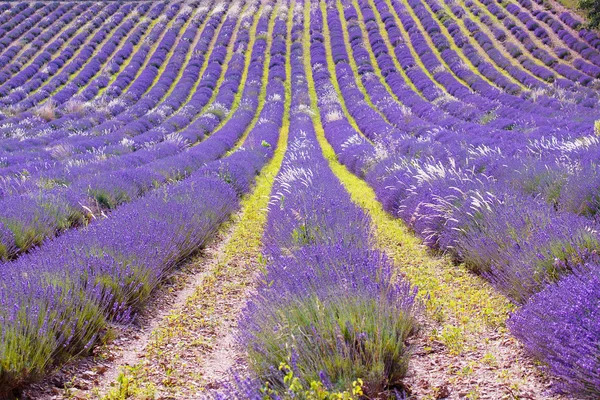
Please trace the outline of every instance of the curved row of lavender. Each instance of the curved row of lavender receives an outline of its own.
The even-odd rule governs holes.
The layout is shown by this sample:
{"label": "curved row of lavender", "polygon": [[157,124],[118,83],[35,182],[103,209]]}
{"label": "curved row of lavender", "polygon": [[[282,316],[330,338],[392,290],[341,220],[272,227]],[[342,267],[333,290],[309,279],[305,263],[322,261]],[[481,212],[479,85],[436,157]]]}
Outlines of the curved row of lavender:
{"label": "curved row of lavender", "polygon": [[[304,56],[302,45],[304,26],[302,2],[293,11],[291,34],[291,94],[288,147],[272,189],[262,253],[266,264],[256,292],[248,300],[239,321],[238,343],[247,351],[248,371],[241,372],[221,391],[209,393],[208,398],[232,399],[301,398],[317,385],[323,390],[338,393],[349,392],[357,378],[362,378],[361,391],[368,399],[402,395],[402,380],[407,371],[410,352],[405,344],[407,337],[415,330],[414,309],[416,289],[393,275],[393,264],[379,251],[374,249],[369,218],[361,208],[352,202],[349,195],[330,169],[317,141],[303,60]],[[291,376],[298,380],[295,387],[288,380]]]}
{"label": "curved row of lavender", "polygon": [[[8,184],[3,185],[13,191],[30,191],[37,188],[41,185],[45,187],[50,187],[58,185],[70,185],[71,181],[56,176],[42,178],[42,182],[30,178],[30,173],[28,169],[25,177],[22,172],[23,164],[27,163],[30,169],[32,164],[37,164],[36,171],[40,168],[46,168],[53,163],[56,158],[66,158],[66,162],[69,167],[73,163],[82,164],[95,163],[97,158],[105,158],[115,154],[120,155],[131,150],[138,150],[156,142],[162,142],[182,125],[189,121],[184,120],[188,117],[175,114],[179,117],[175,120],[171,119],[166,127],[162,123],[173,111],[172,101],[168,107],[156,107],[156,103],[149,102],[147,98],[154,98],[159,101],[158,96],[153,96],[154,91],[160,96],[160,91],[155,84],[150,92],[148,88],[143,92],[144,85],[138,89],[134,84],[124,89],[127,89],[124,95],[129,97],[133,93],[138,93],[137,97],[145,97],[142,108],[134,107],[124,110],[127,104],[121,104],[115,109],[110,110],[114,117],[93,128],[95,123],[102,121],[102,116],[96,112],[81,120],[81,112],[67,113],[53,120],[48,124],[41,124],[40,128],[26,130],[28,134],[35,134],[35,143],[20,138],[12,143],[19,148],[26,148],[17,154],[10,150],[10,156],[3,157],[5,163],[10,164],[7,172],[10,178],[18,177],[16,184],[18,189],[14,190],[14,179],[7,180]],[[490,97],[498,102],[498,92],[492,94],[483,87],[479,90],[486,96],[470,96],[468,100],[473,106],[466,110],[456,102],[452,103],[445,95],[441,97],[439,92],[432,91],[432,96],[426,97],[426,100],[435,101],[439,99],[444,111],[453,109],[453,114],[472,121],[477,119],[487,121],[486,125],[498,124],[502,128],[515,129],[510,118],[513,114],[514,107],[507,107],[505,111],[485,99]],[[4,250],[10,258],[33,245],[39,244],[42,239],[57,229],[61,230],[65,226],[77,225],[81,216],[67,217],[66,221],[64,216],[56,223],[52,222],[49,227],[43,226],[38,229],[31,230],[30,224],[23,227],[21,221],[14,221],[13,216],[8,216],[10,221],[8,230],[18,231],[12,241],[5,243],[4,247],[14,249],[10,251]],[[82,74],[71,71],[86,71],[88,64],[96,65],[102,61],[97,59],[106,58],[103,46],[100,53],[94,56],[91,61],[80,55],[73,61],[74,67],[70,67],[71,75],[65,75],[77,78]],[[91,40],[91,44],[98,42],[100,38],[107,37],[106,32],[116,27],[119,20],[122,25],[119,29],[123,28],[127,22],[123,16],[132,11],[132,4],[124,4],[124,11],[119,11],[121,16],[110,22],[107,26],[103,26],[100,30]],[[162,49],[164,53],[170,45],[174,45],[175,29],[171,29],[163,38],[164,44],[159,45],[157,50]],[[556,120],[543,119],[540,121],[524,121],[523,125],[535,124],[542,128],[558,125],[552,123]],[[467,96],[457,96],[457,90],[463,90],[455,79],[456,88],[451,87],[449,83],[443,86],[449,93],[453,93],[460,101],[467,101]],[[25,214],[30,216],[22,219],[31,220],[31,215],[35,215],[34,219],[44,220],[47,215],[37,216],[38,209],[44,208],[46,204],[37,204],[31,212]],[[179,26],[190,19],[190,12],[189,8],[179,17],[174,26]],[[97,139],[90,139],[85,135],[73,140],[73,133],[82,133],[89,131],[95,136],[101,133]],[[165,71],[176,71],[178,67],[188,71],[188,65],[183,66],[171,63],[165,68]],[[120,34],[107,40],[106,45],[115,42],[110,46],[114,51],[115,43],[119,42],[124,35]],[[108,195],[109,199],[104,199],[106,193],[100,193],[100,203],[114,204],[113,196]],[[148,4],[144,3],[137,5],[136,13],[148,12]],[[145,66],[151,66],[160,61],[160,54],[155,54]],[[24,129],[16,129],[11,123],[7,123],[5,132],[23,132]],[[155,19],[164,5],[160,5],[149,11]],[[175,4],[168,8],[167,16],[175,17],[174,11],[179,5]],[[388,114],[398,118],[398,109],[388,108]],[[187,28],[192,31],[197,28],[199,18],[195,20],[196,24],[192,24]],[[92,45],[83,49],[83,54],[91,54]],[[110,90],[112,86],[104,91],[102,95],[115,94],[115,91]],[[169,89],[171,95],[182,93],[177,86],[175,90]],[[83,153],[83,159],[72,160],[73,156],[79,153]],[[422,94],[429,93],[427,88],[419,84]],[[203,121],[197,123],[195,127],[203,128],[207,124]],[[174,106],[179,105],[181,111],[188,113],[189,109],[182,110],[181,101]],[[33,151],[44,145],[44,150],[40,152]],[[147,67],[143,71],[143,75],[147,75],[150,71]],[[124,74],[119,74],[113,83],[117,82]],[[116,194],[127,199],[128,194]],[[209,71],[205,71],[202,77],[209,76]],[[510,97],[505,100],[514,102],[515,99]],[[447,78],[439,77],[435,79],[442,81]],[[421,77],[416,76],[412,79],[416,81]],[[385,102],[385,97],[381,97],[381,103]],[[539,109],[534,109],[531,113],[537,113]],[[42,93],[48,93],[48,89],[44,89]],[[57,93],[62,93],[66,89],[61,89]],[[439,67],[432,64],[431,69]],[[58,169],[50,168],[52,173]],[[91,208],[86,204],[85,210]],[[193,87],[197,92],[198,86]],[[101,154],[96,153],[100,148]],[[138,76],[142,82],[142,75]],[[64,77],[58,81],[65,81]],[[50,89],[57,86],[50,85]],[[118,7],[112,3],[113,8]],[[181,37],[186,36],[185,31]],[[214,115],[219,113],[216,109]],[[23,117],[20,121],[28,119]],[[118,11],[114,8],[111,12]],[[77,118],[77,123],[72,122]],[[119,107],[123,112],[119,113]],[[470,129],[469,123],[466,129]],[[66,130],[64,125],[69,126]],[[70,223],[69,219],[75,221]],[[98,36],[102,31],[103,35]],[[406,65],[407,69],[411,65]],[[168,80],[168,76],[163,79]],[[115,102],[114,98],[110,102]],[[174,129],[172,124],[176,124]],[[36,91],[35,95],[40,94]],[[155,108],[151,109],[153,104]],[[160,123],[159,127],[155,125]],[[13,174],[8,172],[12,170]],[[134,19],[138,18],[137,14]],[[181,46],[180,42],[177,47]]]}
{"label": "curved row of lavender", "polygon": [[[150,168],[139,171],[139,176],[161,174],[176,176],[179,182],[162,186],[112,212],[105,218],[84,229],[70,231],[14,261],[2,264],[2,281],[15,284],[0,287],[2,331],[0,382],[4,393],[41,374],[51,365],[90,347],[97,339],[107,321],[127,319],[137,310],[163,276],[181,260],[200,249],[235,208],[240,195],[249,190],[254,176],[271,156],[276,143],[283,112],[285,47],[267,48],[266,36],[255,41],[239,107],[213,134],[197,145],[160,160]],[[257,32],[262,36],[267,30],[271,7],[266,7],[258,14],[258,3],[252,3],[242,18],[249,24],[254,18]],[[217,161],[243,137],[243,146],[224,159]],[[268,104],[258,105],[261,91],[271,100]],[[115,175],[112,185],[128,185],[127,181]],[[262,87],[264,71],[269,73],[267,87]],[[243,71],[237,69],[238,83]]]}
{"label": "curved row of lavender", "polygon": [[[56,164],[47,170],[29,177],[23,184],[10,187],[14,193],[7,192],[1,201],[5,204],[4,224],[13,232],[13,240],[5,243],[5,257],[10,258],[52,236],[58,231],[82,223],[90,210],[111,208],[139,196],[160,183],[185,175],[185,170],[166,172],[163,159],[175,156],[189,144],[197,142],[217,127],[219,120],[213,117],[214,122],[202,130],[197,129],[177,130],[176,125],[168,132],[168,126],[155,125],[155,130],[166,136],[176,134],[181,135],[168,140],[142,141],[141,134],[136,136],[122,134],[115,139],[117,145],[112,149],[107,146],[108,132],[100,138],[105,146],[100,158],[88,152],[93,158],[87,162],[79,158],[75,163],[72,158],[67,159],[62,169]],[[190,104],[199,109],[210,99],[214,85],[220,74],[225,54],[217,52],[209,61],[207,70],[203,78],[206,83],[201,82]],[[223,108],[229,107],[233,100],[232,90],[236,92],[244,65],[238,61],[225,76],[216,101],[220,100]],[[188,79],[187,73],[194,74],[194,69],[189,67],[173,91],[179,99],[167,98],[160,104],[165,108],[176,109],[185,100],[185,96],[194,85],[195,79]],[[162,77],[150,88],[152,81],[148,80],[144,101],[147,108],[153,105],[152,98],[161,99],[175,76]],[[173,58],[165,70],[177,71],[176,61],[183,62],[185,53],[191,51],[189,41],[181,41],[173,53]],[[230,18],[221,36],[222,48],[227,47],[237,18]],[[200,62],[207,49],[208,38],[197,43],[204,45],[204,52],[200,52],[201,48],[196,48],[196,62]],[[217,25],[223,14],[222,10],[213,16],[210,27]],[[93,139],[82,136],[84,149],[93,146]],[[41,183],[48,189],[41,196],[35,192]],[[139,139],[139,151],[133,151],[135,143],[121,143],[126,139],[133,142]],[[238,38],[238,47],[248,42],[248,35]],[[77,145],[77,138],[71,138],[64,143],[71,147]],[[165,57],[166,49],[152,56],[156,60]],[[111,149],[118,156],[106,159]],[[127,112],[134,115],[137,110],[131,107]],[[18,214],[14,215],[17,203],[20,207]],[[155,174],[162,169],[162,176]],[[210,35],[214,30],[208,29]],[[202,90],[206,86],[211,89]],[[196,79],[199,73],[196,69]]]}
{"label": "curved row of lavender", "polygon": [[[600,241],[596,219],[599,207],[596,162],[600,142],[594,132],[594,121],[599,115],[591,113],[579,122],[564,118],[562,127],[538,129],[545,122],[532,117],[529,130],[515,127],[517,132],[475,129],[468,130],[446,125],[446,118],[428,112],[427,121],[405,109],[416,110],[408,101],[407,87],[397,80],[389,79],[390,73],[398,74],[383,42],[385,37],[398,48],[404,45],[393,27],[395,20],[387,12],[408,18],[405,7],[422,10],[422,3],[409,1],[407,5],[394,1],[367,2],[343,2],[342,14],[335,4],[328,4],[325,17],[319,8],[313,7],[311,17],[311,63],[326,136],[346,166],[369,182],[388,211],[402,218],[432,247],[447,252],[471,269],[489,279],[497,288],[522,307],[508,322],[512,331],[546,366],[559,380],[557,389],[592,398],[598,395],[600,365],[597,351],[600,334],[597,323],[599,294],[597,284]],[[525,118],[526,110],[514,107],[512,121]],[[435,43],[437,30],[416,33],[430,36]],[[447,59],[441,51],[439,58],[428,61],[433,65]],[[379,31],[378,19],[386,24],[387,32]],[[351,46],[344,43],[344,28],[349,34]],[[326,22],[330,43],[322,34]],[[335,65],[328,68],[328,50]],[[342,99],[337,98],[335,84],[341,89]],[[415,20],[402,22],[406,30]],[[394,109],[404,110],[402,119]],[[423,24],[433,23],[423,15]],[[553,116],[546,114],[543,119],[550,121]],[[385,102],[385,95],[395,100]]]}
{"label": "curved row of lavender", "polygon": [[[596,158],[600,144],[593,127],[599,115],[600,38],[572,15],[546,1],[436,0],[325,0],[325,15],[315,2],[310,13],[311,62],[325,134],[344,163],[373,186],[387,210],[405,220],[430,246],[446,251],[486,278],[523,308],[508,322],[512,330],[560,379],[564,389],[594,398],[599,384],[598,329],[594,312],[598,309],[597,264],[598,236],[596,222],[600,200]],[[100,225],[120,233],[112,216],[153,207],[159,196],[207,174],[229,182],[238,193],[248,191],[253,175],[272,151],[283,113],[285,46],[275,35],[271,49],[266,49],[271,9],[254,0],[225,2],[155,1],[0,3],[0,258],[7,267],[1,282],[16,280],[33,291],[15,294],[16,285],[0,285],[3,320],[23,324],[28,300],[39,318],[14,329],[6,322],[5,347],[12,336],[55,339],[35,347],[0,349],[0,379],[17,386],[26,375],[42,372],[46,365],[85,347],[104,320],[128,315],[133,302],[111,283],[110,275],[95,276],[81,265],[73,268],[82,302],[71,306],[75,295],[51,274],[33,274],[30,262],[48,263],[49,272],[61,269],[50,255],[70,240],[82,245],[87,257],[105,255],[100,243],[91,250],[84,245]],[[133,298],[148,296],[144,270],[117,272],[111,260],[106,270],[120,277],[132,275]],[[195,245],[202,245],[234,205],[217,212]],[[150,266],[153,271],[169,269],[180,256],[170,253]],[[75,309],[87,329],[60,321]],[[206,204],[189,205],[201,216],[215,206],[208,197]],[[243,137],[248,144],[221,160]],[[274,28],[281,36],[287,29],[279,16]],[[302,29],[296,20],[294,46],[298,47]],[[65,332],[89,332],[70,339]],[[293,121],[309,130],[304,117]],[[103,309],[102,299],[115,310]],[[231,194],[223,190],[224,205]],[[83,283],[90,276],[96,286]]]}

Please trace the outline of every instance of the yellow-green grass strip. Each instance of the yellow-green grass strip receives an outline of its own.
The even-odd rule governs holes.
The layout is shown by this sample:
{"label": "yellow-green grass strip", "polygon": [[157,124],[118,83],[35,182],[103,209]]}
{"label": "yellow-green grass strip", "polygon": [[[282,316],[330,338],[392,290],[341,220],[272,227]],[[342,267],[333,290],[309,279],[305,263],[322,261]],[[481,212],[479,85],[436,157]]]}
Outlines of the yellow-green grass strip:
{"label": "yellow-green grass strip", "polygon": [[[188,347],[205,347],[210,351],[214,345],[213,337],[196,337],[195,332],[209,331],[213,332],[217,330],[221,320],[226,312],[218,305],[226,298],[228,303],[243,300],[245,293],[260,265],[261,238],[267,218],[267,210],[271,188],[275,177],[281,165],[287,133],[287,126],[283,128],[276,155],[258,178],[253,192],[242,200],[242,208],[231,223],[236,225],[232,235],[221,251],[218,262],[203,278],[202,282],[186,300],[185,305],[167,316],[163,322],[152,334],[144,358],[151,363],[162,365],[173,371],[168,381],[162,380],[161,384],[167,391],[183,394],[185,390],[206,390],[206,383],[203,376],[181,376],[181,364],[179,354],[185,354]],[[143,391],[155,386],[152,377],[153,373],[143,361],[122,373]],[[164,354],[162,348],[177,342],[176,356],[171,352]],[[120,386],[117,382],[117,392]],[[191,387],[189,381],[194,382]]]}
{"label": "yellow-green grass strip", "polygon": [[[351,173],[339,162],[333,149],[326,139],[318,111],[317,96],[309,58],[305,55],[304,63],[317,138],[330,167],[349,193],[353,201],[360,206],[369,214],[375,234],[377,245],[387,253],[395,261],[400,273],[420,288],[420,294],[427,306],[428,313],[438,321],[444,321],[449,318],[457,321],[463,325],[465,329],[476,331],[485,327],[504,327],[504,320],[513,307],[507,299],[499,294],[485,281],[479,277],[468,272],[464,266],[454,266],[449,258],[431,256],[419,239],[414,236],[401,220],[394,218],[386,212],[376,198],[376,194],[368,184]],[[309,24],[310,9],[309,2],[305,2],[305,12],[304,51],[309,55],[310,47]]]}
{"label": "yellow-green grass strip", "polygon": [[[212,337],[201,337],[204,331],[215,332],[224,316],[223,307],[228,307],[228,303],[242,302],[246,294],[246,288],[250,285],[261,264],[262,235],[266,224],[271,191],[276,176],[280,170],[287,147],[289,131],[289,115],[291,89],[290,85],[291,69],[289,58],[291,47],[291,29],[288,29],[286,71],[286,93],[284,117],[277,146],[273,157],[261,172],[251,193],[242,199],[240,212],[235,215],[229,226],[233,225],[233,230],[227,241],[220,250],[217,260],[191,295],[187,298],[183,307],[170,313],[153,332],[142,361],[135,365],[124,370],[112,390],[104,399],[115,399],[116,395],[126,390],[128,395],[154,396],[157,389],[153,379],[154,373],[150,368],[159,364],[174,370],[169,382],[161,381],[160,385],[167,391],[182,394],[192,390],[207,390],[203,375],[179,376],[177,370],[181,365],[178,356],[186,351],[189,346],[213,349]],[[181,347],[176,349],[177,355],[163,350],[167,344],[175,342]],[[292,6],[288,10],[288,27],[291,26]],[[199,338],[193,332],[201,332]]]}
{"label": "yellow-green grass strip", "polygon": [[[432,255],[421,242],[406,226],[402,221],[388,214],[377,200],[374,190],[339,162],[333,149],[326,139],[318,111],[317,96],[309,57],[304,57],[304,63],[309,89],[309,94],[317,138],[323,154],[336,177],[348,191],[353,202],[362,207],[370,217],[376,245],[394,261],[397,273],[419,288],[419,297],[425,306],[425,313],[418,318],[426,325],[424,331],[419,334],[421,343],[418,347],[423,351],[414,362],[426,368],[441,358],[450,362],[447,372],[438,371],[433,374],[446,379],[451,386],[461,381],[461,375],[473,371],[487,370],[498,359],[506,359],[506,352],[502,347],[513,346],[517,350],[514,340],[509,338],[505,323],[506,318],[516,308],[506,298],[494,290],[488,282],[470,272],[462,265],[455,266],[448,257]],[[512,393],[521,391],[520,386],[526,382],[522,371],[532,365],[527,361],[523,362],[518,354],[510,359],[510,367],[506,364],[487,375],[496,380],[495,384]],[[482,388],[470,381],[471,389],[467,398],[477,398]],[[308,53],[310,45],[307,18],[305,18],[304,49]],[[435,356],[432,347],[442,343],[445,348],[440,356]],[[501,347],[491,342],[498,338],[504,338]],[[454,363],[467,366],[459,369]],[[309,14],[309,9],[305,7],[305,16]],[[428,354],[434,354],[428,361]],[[435,396],[435,386],[432,390]]]}
{"label": "yellow-green grass strip", "polygon": [[[330,81],[338,97],[338,103],[342,109],[346,118],[355,131],[361,134],[365,139],[371,141],[367,137],[363,135],[354,118],[347,109],[338,81],[330,43],[330,34],[326,16],[326,7],[323,1],[320,1],[319,6],[319,10],[323,15],[323,34],[325,39],[324,48],[325,46],[327,67],[330,77]],[[309,5],[313,3],[309,1],[305,1],[305,9],[308,9],[308,15],[304,15],[305,21],[310,21],[310,9]],[[304,60],[310,60],[310,52],[304,51]],[[304,33],[308,35],[308,31]]]}
{"label": "yellow-green grass strip", "polygon": [[[255,186],[249,195],[242,199],[240,212],[233,218],[234,230],[219,254],[220,258],[213,268],[203,277],[202,282],[187,300],[184,307],[171,313],[153,333],[144,358],[149,364],[155,364],[156,359],[168,364],[173,361],[160,350],[166,342],[175,340],[179,343],[185,343],[184,337],[213,323],[212,318],[219,318],[215,315],[217,302],[224,296],[240,295],[240,284],[231,285],[232,278],[242,276],[241,284],[248,285],[257,270],[248,266],[260,267],[260,258],[262,246],[262,237],[267,219],[267,209],[274,180],[281,167],[288,143],[291,99],[291,66],[290,62],[292,17],[294,8],[292,3],[288,9],[287,21],[285,101],[283,123],[273,158],[269,161],[256,180]],[[105,399],[114,399],[116,394],[129,390],[128,395],[153,395],[155,390],[150,369],[142,362],[123,371],[113,389]],[[189,345],[203,346],[211,344],[197,339]],[[229,262],[234,259],[245,260],[245,264]],[[194,380],[202,381],[202,376],[191,376]],[[222,293],[222,286],[226,286],[226,293]]]}
{"label": "yellow-green grass strip", "polygon": [[[230,304],[243,301],[248,287],[259,270],[263,231],[267,220],[267,208],[274,179],[280,168],[287,145],[289,121],[284,121],[274,156],[257,178],[254,189],[241,202],[241,210],[223,229],[233,226],[233,231],[217,256],[217,260],[202,278],[201,282],[186,300],[184,305],[168,314],[151,334],[149,342],[145,349],[143,360],[131,367],[126,367],[110,392],[104,399],[114,399],[117,393],[124,392],[123,383],[127,382],[134,398],[137,393],[152,393],[150,398],[154,398],[155,387],[160,385],[160,391],[179,396],[205,390],[206,381],[202,375],[188,375],[184,373],[180,356],[189,354],[188,348],[200,348],[204,356],[191,362],[202,364],[206,356],[214,347],[214,335],[222,321],[228,312],[234,312],[230,309],[222,310]],[[158,366],[169,371],[166,378],[156,378],[162,371],[153,370]]]}
{"label": "yellow-green grass strip", "polygon": [[[272,13],[269,22],[266,39],[260,38],[257,40],[266,40],[267,45],[264,56],[261,87],[258,100],[258,105],[254,116],[242,135],[231,150],[226,153],[227,156],[238,150],[244,143],[249,134],[256,125],[266,102],[267,87],[269,79],[269,70],[271,59],[271,51],[272,47],[274,26],[277,18],[279,18],[278,12],[281,4],[277,3],[273,7]],[[238,91],[240,96],[236,96],[231,112],[227,115],[226,119],[222,121],[218,129],[226,123],[233,115],[239,106],[241,99],[241,93],[245,90],[243,89]],[[244,89],[248,73],[249,67],[249,60],[240,81],[244,82]],[[247,59],[251,53],[249,50],[246,55]]]}
{"label": "yellow-green grass strip", "polygon": [[558,0],[557,2],[561,4],[561,5],[570,9],[576,12],[580,11],[579,10],[579,4],[578,0]]}

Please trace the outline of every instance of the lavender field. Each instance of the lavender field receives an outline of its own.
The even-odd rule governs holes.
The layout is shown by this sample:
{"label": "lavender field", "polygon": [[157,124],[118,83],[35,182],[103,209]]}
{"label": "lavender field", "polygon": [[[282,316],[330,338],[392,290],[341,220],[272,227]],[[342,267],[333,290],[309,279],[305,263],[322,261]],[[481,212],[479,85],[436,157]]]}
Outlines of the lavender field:
{"label": "lavender field", "polygon": [[0,3],[0,399],[599,399],[600,392],[600,33],[588,28],[584,17],[553,0],[206,0],[120,1],[45,1]]}

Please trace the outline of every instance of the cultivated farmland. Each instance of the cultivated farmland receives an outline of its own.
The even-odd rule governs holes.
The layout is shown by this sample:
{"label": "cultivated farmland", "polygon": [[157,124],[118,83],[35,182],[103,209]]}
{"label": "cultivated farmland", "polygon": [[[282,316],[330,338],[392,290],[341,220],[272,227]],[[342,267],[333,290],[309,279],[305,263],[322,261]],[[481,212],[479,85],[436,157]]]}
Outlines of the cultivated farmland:
{"label": "cultivated farmland", "polygon": [[584,19],[555,0],[214,0],[124,1],[0,2],[0,399],[563,399],[600,397],[600,34],[587,28]]}

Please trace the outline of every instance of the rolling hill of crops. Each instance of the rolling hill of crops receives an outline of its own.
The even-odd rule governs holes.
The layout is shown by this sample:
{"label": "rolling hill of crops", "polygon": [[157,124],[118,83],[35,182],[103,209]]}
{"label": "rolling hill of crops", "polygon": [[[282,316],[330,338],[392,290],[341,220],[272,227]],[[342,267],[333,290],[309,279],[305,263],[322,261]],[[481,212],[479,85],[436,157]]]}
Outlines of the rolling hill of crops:
{"label": "rolling hill of crops", "polygon": [[[234,335],[246,366],[211,396],[215,398],[386,398],[411,396],[405,381],[413,356],[410,344],[424,334],[421,328],[453,307],[430,289],[442,274],[425,275],[441,259],[507,304],[503,309],[482,306],[469,311],[497,330],[510,332],[552,382],[552,396],[600,397],[600,225],[600,35],[586,28],[583,19],[553,0],[234,0],[0,2],[0,396],[10,396],[76,356],[88,354],[105,340],[111,326],[132,324],[166,278],[216,240],[228,224],[252,231],[258,242],[241,241],[236,251],[258,248],[247,268],[249,289],[240,296]],[[251,227],[235,216],[245,212],[253,198],[266,200],[263,208],[254,205],[263,220]],[[438,333],[447,349],[453,350],[450,332],[464,332],[460,316]],[[413,235],[429,248],[417,261],[408,250]],[[405,237],[395,233],[406,226],[412,232]],[[360,200],[371,192],[376,203]]]}

